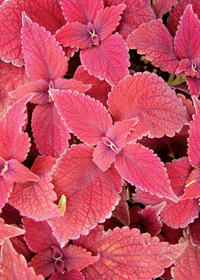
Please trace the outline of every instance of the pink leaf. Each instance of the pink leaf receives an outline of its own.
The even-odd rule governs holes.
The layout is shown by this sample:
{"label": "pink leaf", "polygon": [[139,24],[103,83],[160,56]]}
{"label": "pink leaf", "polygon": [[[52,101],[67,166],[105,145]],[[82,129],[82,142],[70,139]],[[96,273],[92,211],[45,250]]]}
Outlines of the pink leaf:
{"label": "pink leaf", "polygon": [[0,245],[2,245],[4,240],[4,239],[8,239],[12,237],[20,235],[25,233],[25,231],[23,229],[19,228],[16,226],[15,226],[4,224],[4,221],[1,217],[0,220]]}
{"label": "pink leaf", "polygon": [[5,163],[5,168],[4,166],[5,172],[3,175],[4,179],[13,182],[19,182],[34,181],[38,181],[39,179],[39,177],[31,172],[27,167],[20,163],[16,160],[14,159],[12,159]]}
{"label": "pink leaf", "polygon": [[128,49],[126,43],[118,33],[114,33],[116,34],[111,35],[101,42],[100,46],[93,46],[91,49],[81,50],[80,55],[81,60],[82,64],[86,70],[88,70],[89,74],[99,78],[100,80],[104,79],[111,85],[117,84],[119,80],[123,79],[129,72],[128,70],[129,62],[129,58]]}
{"label": "pink leaf", "polygon": [[20,211],[21,215],[26,216],[35,220],[36,221],[42,221],[54,217],[60,216],[61,214],[60,209],[53,203],[57,198],[56,194],[53,190],[53,185],[49,182],[51,182],[51,177],[49,173],[47,173],[41,177],[40,181],[36,183],[37,182],[16,183],[11,194],[9,198],[9,203]]}
{"label": "pink leaf", "polygon": [[139,117],[139,123],[134,129],[134,135],[139,136],[148,134],[149,138],[161,137],[165,134],[171,137],[177,132],[181,130],[182,126],[190,121],[190,120],[181,100],[177,97],[175,93],[162,78],[153,73],[145,72],[143,73],[137,73],[133,76],[127,76],[111,89],[113,90],[109,95],[108,106],[109,104],[109,110],[116,120],[131,119],[135,117]]}
{"label": "pink leaf", "polygon": [[198,38],[198,35],[200,31],[200,22],[197,17],[197,16],[193,11],[192,6],[190,3],[186,8],[183,15],[182,16],[177,30],[174,42],[175,48],[175,53],[177,58],[182,59],[187,58],[197,60],[200,56],[199,54],[200,50],[200,46]]}
{"label": "pink leaf", "polygon": [[2,27],[0,33],[1,40],[0,51],[0,55],[2,60],[6,62],[12,61],[15,65],[20,66],[24,64],[22,51],[21,50],[21,33],[22,21],[21,19],[22,11],[25,11],[28,16],[35,22],[44,27],[53,34],[63,25],[65,24],[65,22],[59,2],[54,0],[43,0],[41,3],[41,0],[30,1],[22,0],[13,0],[11,1],[4,1],[3,5],[0,8],[0,22]]}
{"label": "pink leaf", "polygon": [[167,198],[175,202],[178,202],[178,198],[171,189],[166,170],[163,166],[163,164],[157,156],[156,154],[153,154],[153,151],[146,148],[139,144],[132,144],[124,146],[120,152],[117,156],[115,162],[116,168],[122,177],[133,185],[142,189],[148,191],[152,194],[155,194],[161,197]]}
{"label": "pink leaf", "polygon": [[53,82],[55,89],[64,90],[78,91],[80,93],[84,93],[90,89],[91,88],[91,84],[89,83],[82,83],[81,81],[77,81],[77,80],[72,78],[68,80],[69,79],[58,78]]}
{"label": "pink leaf", "polygon": [[31,251],[36,252],[45,250],[49,248],[53,245],[55,245],[59,247],[59,244],[55,237],[52,233],[52,230],[48,224],[47,221],[43,221],[37,222],[35,220],[24,217],[23,220],[24,227],[26,232],[25,233],[25,237],[24,237],[27,244]]}
{"label": "pink leaf", "polygon": [[200,130],[200,101],[195,97],[193,97],[193,101],[195,106],[196,112],[197,113],[193,116],[193,120],[190,124],[190,128],[189,133],[190,135],[188,139],[188,147],[189,145],[188,153],[189,159],[192,165],[193,166],[197,168],[200,166],[200,136],[199,138]]}
{"label": "pink leaf", "polygon": [[179,60],[175,57],[173,43],[173,39],[169,32],[163,23],[161,19],[156,20],[152,20],[151,22],[141,24],[139,28],[133,31],[128,37],[126,41],[130,49],[137,49],[138,54],[145,54],[146,59],[152,62],[155,67],[160,67],[162,71],[166,71],[170,73],[175,73],[175,71],[178,66]]}
{"label": "pink leaf", "polygon": [[190,77],[186,76],[185,79],[188,85],[190,92],[188,92],[192,95],[194,95],[198,97],[200,92],[200,79]]}
{"label": "pink leaf", "polygon": [[91,264],[92,264],[100,259],[100,255],[96,256],[92,256],[91,252],[87,252],[86,249],[82,248],[82,247],[70,244],[70,245],[61,249],[62,254],[62,258],[68,271],[74,270],[78,270],[79,271]]}
{"label": "pink leaf", "polygon": [[104,0],[104,5],[106,2],[106,6],[113,6],[122,3],[126,4],[127,7],[123,10],[122,18],[118,27],[117,28],[117,32],[118,32],[122,35],[125,40],[131,32],[136,29],[143,23],[156,19],[155,15],[149,2],[145,3],[145,1],[141,0],[136,1],[128,0]]}
{"label": "pink leaf", "polygon": [[190,238],[186,233],[183,238],[180,239],[180,244],[182,244],[188,241],[188,245],[182,255],[175,260],[175,267],[172,268],[171,272],[174,279],[188,280],[189,279],[197,279],[199,278],[200,270],[200,250],[199,246],[193,246],[191,243]]}
{"label": "pink leaf", "polygon": [[134,280],[149,280],[161,276],[165,267],[169,267],[173,263],[175,258],[179,257],[183,252],[185,250],[186,244],[169,245],[167,242],[160,242],[157,237],[152,237],[147,233],[141,235],[138,229],[134,229],[130,230],[128,227],[116,228],[112,231],[103,232],[101,227],[97,227],[91,231],[89,235],[85,236],[81,236],[78,240],[72,242],[75,244],[81,246],[94,254],[100,253],[101,257],[99,261],[82,270],[82,272],[87,280],[104,278],[108,280],[115,279],[128,279],[131,275]]}
{"label": "pink leaf", "polygon": [[199,218],[195,219],[193,223],[189,224],[188,228],[188,232],[190,236],[191,241],[193,245],[198,245],[199,247],[200,243],[200,218],[198,217]]}
{"label": "pink leaf", "polygon": [[55,38],[51,36],[50,32],[46,31],[45,27],[40,27],[37,23],[33,23],[23,12],[22,22],[23,20],[22,37],[23,51],[24,55],[26,70],[29,76],[33,80],[37,80],[42,79],[48,82],[55,79],[59,77],[63,77],[66,73],[68,68],[68,65],[66,57],[64,57],[64,53],[61,48],[55,40]]}
{"label": "pink leaf", "polygon": [[92,88],[91,89],[87,91],[86,95],[88,95],[100,101],[106,108],[108,107],[107,104],[108,94],[111,90],[111,86],[104,80],[102,81],[94,76],[89,74],[87,70],[86,71],[82,65],[80,65],[76,70],[74,74],[73,78],[85,84],[92,84]]}
{"label": "pink leaf", "polygon": [[80,144],[72,147],[66,151],[58,161],[57,165],[53,169],[53,182],[55,190],[59,198],[63,194],[65,195],[67,200],[65,213],[63,217],[59,217],[48,221],[53,230],[53,234],[54,234],[63,248],[66,240],[78,238],[79,234],[87,234],[92,227],[96,226],[97,222],[102,222],[111,216],[111,212],[114,208],[118,201],[122,183],[121,178],[113,166],[105,172],[103,172],[93,163],[92,159],[93,147],[91,147]]}
{"label": "pink leaf", "polygon": [[10,106],[16,101],[8,95],[9,92],[15,89],[22,84],[29,81],[29,79],[25,71],[25,67],[16,67],[10,63],[6,63],[2,61],[0,61],[0,118],[2,118],[7,111]]}
{"label": "pink leaf", "polygon": [[121,17],[120,15],[126,7],[126,5],[124,4],[120,4],[117,6],[107,7],[107,8],[99,10],[95,16],[94,25],[95,30],[100,40],[101,42],[114,32],[116,28],[119,24]]}
{"label": "pink leaf", "polygon": [[78,94],[78,92],[72,92],[69,90],[62,91],[54,90],[50,90],[50,93],[54,100],[55,105],[58,109],[58,112],[64,120],[68,128],[74,132],[80,139],[86,143],[94,145],[101,141],[102,137],[104,136],[111,125],[112,125],[111,118],[107,111],[100,102],[90,98],[90,97],[83,94]]}
{"label": "pink leaf", "polygon": [[36,103],[41,104],[45,103],[49,101],[49,94],[48,96],[49,85],[45,80],[39,79],[41,80],[31,81],[22,85],[18,87],[14,90],[9,93],[9,94],[11,97],[19,99],[30,93],[34,93],[34,95],[31,100],[32,103]]}
{"label": "pink leaf", "polygon": [[1,248],[1,253],[0,274],[0,278],[3,280],[21,280],[23,274],[23,278],[27,280],[40,280],[45,279],[41,276],[36,276],[34,271],[32,268],[28,268],[27,263],[25,259],[22,255],[20,255],[14,250],[10,241],[9,240],[5,240]]}
{"label": "pink leaf", "polygon": [[179,198],[183,200],[188,199],[193,200],[193,198],[199,198],[200,196],[200,170],[198,169],[193,169],[188,177],[185,188],[184,193],[184,194]]}
{"label": "pink leaf", "polygon": [[0,213],[1,211],[1,207],[2,209],[4,205],[8,200],[9,195],[12,190],[13,186],[13,182],[12,182],[5,180],[1,175],[0,182]]}
{"label": "pink leaf", "polygon": [[169,1],[161,0],[155,0],[154,4],[153,2],[154,13],[155,13],[157,18],[162,18],[164,14],[165,14],[170,11],[172,7],[177,1],[178,0],[167,0]]}
{"label": "pink leaf", "polygon": [[85,280],[85,278],[81,272],[74,270],[73,270],[69,272],[66,271],[64,274],[60,274],[60,273],[56,271],[50,278],[49,280]]}
{"label": "pink leaf", "polygon": [[101,0],[78,0],[74,2],[75,1],[67,0],[61,0],[61,3],[63,10],[65,16],[68,21],[69,22],[73,22],[78,21],[83,24],[87,24],[87,22],[92,21],[93,21],[96,14],[98,10],[103,9],[103,1]]}
{"label": "pink leaf", "polygon": [[19,161],[20,162],[24,161],[26,157],[29,150],[30,142],[29,144],[29,139],[27,133],[22,132],[22,126],[24,125],[25,121],[26,115],[24,112],[26,108],[26,103],[31,99],[32,95],[28,95],[20,100],[20,101],[15,103],[12,107],[5,115],[1,120],[0,118],[0,132],[1,130],[0,139],[0,156],[1,156],[6,160],[15,159]]}
{"label": "pink leaf", "polygon": [[75,22],[69,22],[59,30],[57,32],[55,36],[56,40],[64,46],[66,47],[69,46],[72,48],[79,48],[83,49],[92,47],[93,43],[90,33],[88,31],[87,25],[81,23],[77,21]]}
{"label": "pink leaf", "polygon": [[61,117],[58,113],[57,109],[52,101],[42,105],[37,105],[33,112],[32,117],[32,129],[35,142],[40,153],[57,158],[63,153],[65,149],[68,145],[68,141],[70,137],[69,131]]}
{"label": "pink leaf", "polygon": [[167,27],[172,36],[175,37],[176,32],[179,24],[181,15],[183,15],[185,9],[188,4],[192,4],[193,5],[193,9],[194,13],[196,13],[200,18],[200,10],[199,1],[197,0],[183,0],[181,1],[177,1],[175,4],[173,9],[171,10],[170,15],[167,20]]}
{"label": "pink leaf", "polygon": [[42,155],[44,156],[38,156],[34,162],[31,168],[31,171],[40,177],[45,175],[45,173],[50,172],[54,164],[55,166],[56,162],[56,159],[50,156],[46,156]]}

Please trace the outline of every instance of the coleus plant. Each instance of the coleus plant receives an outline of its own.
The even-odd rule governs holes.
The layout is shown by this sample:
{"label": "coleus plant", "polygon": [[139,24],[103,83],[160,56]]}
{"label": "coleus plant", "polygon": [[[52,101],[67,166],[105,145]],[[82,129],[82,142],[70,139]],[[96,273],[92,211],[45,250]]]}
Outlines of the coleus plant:
{"label": "coleus plant", "polygon": [[[200,161],[200,136],[199,65],[199,41],[198,37],[200,8],[199,2],[194,0],[169,1],[157,0],[153,3],[148,0],[79,0],[75,1],[69,0],[6,0],[0,2],[0,98],[0,217],[0,243],[1,247],[0,274],[1,279],[41,279],[61,280],[68,279],[134,279],[138,280],[165,279],[199,279],[200,221],[199,217],[200,177],[199,171]],[[131,49],[135,49],[159,69],[154,67]],[[176,81],[170,82],[173,73],[177,75]]]}

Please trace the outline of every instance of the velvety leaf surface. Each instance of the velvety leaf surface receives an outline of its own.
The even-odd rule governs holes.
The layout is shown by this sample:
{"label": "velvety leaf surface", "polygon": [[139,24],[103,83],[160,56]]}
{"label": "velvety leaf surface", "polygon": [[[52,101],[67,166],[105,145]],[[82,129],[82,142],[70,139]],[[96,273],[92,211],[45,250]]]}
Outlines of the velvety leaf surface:
{"label": "velvety leaf surface", "polygon": [[52,83],[54,84],[54,88],[61,90],[65,90],[78,91],[80,93],[84,93],[90,89],[92,85],[89,82],[84,84],[80,81],[78,81],[75,79],[68,79],[58,78]]}
{"label": "velvety leaf surface", "polygon": [[200,79],[194,78],[188,76],[187,75],[185,79],[188,85],[190,92],[188,92],[192,95],[194,95],[198,97],[199,96],[200,88]]}
{"label": "velvety leaf surface", "polygon": [[128,191],[124,185],[122,188],[122,192],[120,194],[120,198],[121,196],[119,203],[116,207],[112,213],[112,216],[117,218],[123,225],[128,226],[130,225],[130,221],[129,206],[127,202],[128,198]]}
{"label": "velvety leaf surface", "polygon": [[45,155],[41,156],[37,156],[37,157],[33,164],[31,168],[31,171],[40,177],[45,175],[45,173],[50,172],[54,164],[55,166],[56,162],[56,159],[50,156],[46,156]]}
{"label": "velvety leaf surface", "polygon": [[93,163],[92,159],[93,147],[87,146],[80,144],[72,147],[66,151],[58,161],[56,166],[53,169],[53,183],[56,192],[59,198],[63,193],[67,198],[66,209],[64,216],[55,218],[48,221],[53,230],[53,232],[62,248],[68,239],[74,239],[78,238],[80,234],[87,234],[91,228],[95,227],[97,223],[105,221],[105,218],[109,218],[114,207],[118,202],[120,189],[122,185],[121,178],[116,170],[113,166],[105,172],[103,172]]}
{"label": "velvety leaf surface", "polygon": [[5,224],[3,219],[1,217],[0,220],[0,245],[2,245],[4,240],[4,239],[8,239],[12,237],[20,235],[25,233],[26,232],[22,229],[17,227],[18,226],[9,225]]}
{"label": "velvety leaf surface", "polygon": [[50,278],[50,280],[85,280],[85,278],[81,272],[74,270],[73,270],[69,272],[66,271],[64,274],[60,274],[59,272],[55,272]]}
{"label": "velvety leaf surface", "polygon": [[[24,279],[29,280],[40,280],[45,279],[41,276],[36,276],[33,269],[32,268],[28,268],[25,258],[21,255],[20,255],[14,250],[12,245],[10,241],[9,240],[5,240],[1,248],[1,253],[0,272],[0,276],[2,280],[21,280],[23,274]],[[8,277],[9,274],[9,279]]]}
{"label": "velvety leaf surface", "polygon": [[98,11],[95,17],[94,24],[95,30],[101,42],[102,41],[105,39],[114,32],[116,28],[119,24],[121,17],[120,15],[126,7],[126,5],[124,4],[120,4],[119,2],[119,5],[106,8]]}
{"label": "velvety leaf surface", "polygon": [[78,21],[74,22],[69,22],[64,26],[60,29],[58,30],[55,36],[56,40],[64,46],[66,47],[69,46],[72,48],[79,48],[83,49],[92,47],[93,43],[90,33],[88,31],[87,25],[83,24]]}
{"label": "velvety leaf surface", "polygon": [[119,80],[123,79],[129,72],[128,70],[129,64],[129,59],[128,48],[126,43],[118,33],[114,33],[116,34],[111,35],[104,40],[99,46],[94,46],[89,49],[81,50],[80,54],[81,62],[85,69],[88,70],[89,74],[97,77],[102,80],[104,79],[111,85],[117,84]]}
{"label": "velvety leaf surface", "polygon": [[199,278],[200,270],[200,250],[199,246],[193,246],[191,243],[190,238],[186,233],[184,237],[180,239],[180,244],[185,243],[183,242],[188,241],[188,245],[182,255],[175,260],[175,267],[173,267],[171,271],[173,278],[179,280],[179,279],[184,280],[192,279],[196,280]]}
{"label": "velvety leaf surface", "polygon": [[94,76],[89,74],[87,70],[86,71],[82,65],[80,65],[76,70],[73,77],[75,79],[82,82],[84,84],[91,84],[92,86],[86,93],[86,95],[88,95],[100,101],[106,108],[108,107],[107,104],[108,94],[111,90],[111,86],[104,80],[102,80],[102,81]]}
{"label": "velvety leaf surface", "polygon": [[146,3],[142,0],[137,1],[127,0],[104,0],[104,5],[109,6],[113,6],[122,3],[126,4],[127,6],[124,10],[122,16],[122,18],[118,27],[117,28],[117,32],[118,32],[122,35],[125,40],[129,34],[134,30],[138,28],[141,24],[156,19],[155,15],[151,7],[148,2]]}
{"label": "velvety leaf surface", "polygon": [[93,21],[96,14],[98,10],[103,9],[103,1],[101,0],[79,0],[75,1],[67,0],[61,0],[61,3],[65,17],[69,22],[73,22],[78,21],[82,23],[83,24],[87,24],[87,22],[92,21]]}
{"label": "velvety leaf surface", "polygon": [[62,13],[62,11],[58,0],[38,0],[34,1],[18,0],[10,0],[4,2],[2,6],[0,6],[0,21],[1,25],[0,32],[0,55],[2,60],[6,62],[12,61],[14,65],[21,66],[24,64],[22,51],[21,50],[21,39],[22,15],[22,11],[25,11],[28,16],[35,22],[44,27],[53,34],[66,22]]}
{"label": "velvety leaf surface", "polygon": [[57,198],[56,194],[53,190],[53,186],[51,183],[51,174],[47,173],[43,176],[42,176],[39,182],[16,183],[11,194],[9,198],[9,203],[19,210],[21,215],[26,216],[35,220],[36,221],[42,221],[56,216],[60,216],[60,209],[53,203]]}
{"label": "velvety leaf surface", "polygon": [[152,239],[148,233],[141,235],[138,229],[134,229],[130,230],[128,227],[116,228],[112,231],[103,232],[101,227],[96,227],[86,236],[82,236],[77,240],[72,242],[89,250],[94,254],[100,253],[101,257],[100,260],[82,271],[82,272],[88,280],[104,278],[109,280],[114,279],[128,279],[132,275],[135,280],[150,280],[159,276],[162,275],[164,268],[170,266],[174,261],[185,249],[186,245],[184,244],[170,245],[165,242],[159,242],[159,239],[154,237]]}
{"label": "velvety leaf surface", "polygon": [[19,99],[30,93],[34,93],[34,95],[31,100],[32,103],[36,103],[41,104],[45,103],[49,101],[49,94],[48,96],[49,85],[45,80],[39,79],[41,80],[31,81],[22,85],[18,87],[14,90],[10,92],[9,93],[9,94],[11,97]]}
{"label": "velvety leaf surface", "polygon": [[178,99],[175,93],[162,78],[153,73],[147,72],[142,73],[137,73],[133,76],[127,76],[111,89],[112,91],[109,95],[108,106],[109,104],[109,110],[116,120],[131,119],[135,117],[139,117],[139,123],[134,129],[134,135],[140,137],[148,133],[148,137],[152,138],[157,137],[161,137],[165,134],[171,137],[182,128],[182,126],[190,121],[185,108],[184,108],[180,99]]}
{"label": "velvety leaf surface", "polygon": [[178,66],[179,60],[175,57],[173,43],[173,38],[163,23],[161,19],[157,20],[153,20],[147,23],[141,24],[139,28],[135,30],[128,36],[126,41],[130,49],[137,49],[138,54],[145,54],[145,58],[150,61],[152,61],[153,65],[157,67],[160,67],[162,71],[166,71],[170,73],[175,73],[175,71]]}
{"label": "velvety leaf surface", "polygon": [[184,193],[181,197],[181,199],[189,199],[198,198],[200,195],[200,171],[199,169],[196,169],[192,170],[188,177],[185,188]]}
{"label": "velvety leaf surface", "polygon": [[[3,208],[4,205],[8,200],[9,195],[12,190],[13,186],[13,182],[12,182],[5,180],[2,176],[0,179],[0,208]],[[0,211],[1,213],[1,209]]]}
{"label": "velvety leaf surface", "polygon": [[26,103],[31,99],[32,95],[30,95],[23,98],[18,102],[16,102],[0,121],[0,132],[1,130],[0,139],[0,156],[1,156],[6,160],[15,159],[19,161],[20,162],[24,161],[26,157],[29,150],[30,142],[29,144],[29,139],[27,133],[22,132],[22,126],[24,125],[25,121],[26,115],[24,112],[26,108]]}
{"label": "velvety leaf surface", "polygon": [[199,246],[200,244],[200,219],[198,216],[198,218],[194,220],[194,222],[189,224],[188,229],[188,233],[190,236],[191,242],[194,246],[197,245]]}
{"label": "velvety leaf surface", "polygon": [[107,131],[112,125],[111,118],[107,111],[102,105],[99,101],[90,98],[90,97],[83,94],[78,94],[78,92],[73,92],[69,90],[62,91],[54,90],[50,90],[50,93],[53,98],[55,105],[58,109],[58,112],[64,120],[68,128],[74,132],[78,137],[80,139],[86,143],[95,145],[100,141]]}
{"label": "velvety leaf surface", "polygon": [[31,172],[27,167],[20,163],[16,160],[15,159],[11,159],[11,160],[5,163],[5,168],[4,166],[5,173],[3,172],[1,172],[5,174],[2,174],[5,180],[13,182],[19,182],[34,181],[38,181],[39,179],[39,177]]}
{"label": "velvety leaf surface", "polygon": [[172,7],[177,1],[178,0],[167,0],[169,1],[163,0],[155,0],[153,4],[153,6],[154,12],[157,18],[162,18],[164,14],[165,14],[170,11]]}
{"label": "velvety leaf surface", "polygon": [[8,95],[9,92],[15,89],[22,84],[29,81],[29,79],[27,75],[24,67],[16,67],[12,64],[10,63],[6,63],[2,61],[0,61],[0,118],[2,118],[7,111],[9,107],[13,104],[15,100]]}
{"label": "velvety leaf surface", "polygon": [[48,156],[52,156],[56,158],[60,156],[68,145],[68,141],[70,137],[69,131],[61,117],[58,113],[57,109],[52,101],[42,105],[37,105],[33,112],[32,117],[32,128],[34,139],[40,154],[44,154]]}
{"label": "velvety leaf surface", "polygon": [[191,59],[198,59],[200,56],[199,54],[200,50],[200,44],[199,40],[198,35],[200,31],[200,22],[197,17],[197,16],[193,11],[192,6],[190,3],[186,8],[183,15],[182,14],[181,18],[176,34],[174,42],[175,50],[175,55],[180,59],[188,58]]}
{"label": "velvety leaf surface", "polygon": [[152,194],[155,194],[161,197],[167,198],[175,202],[178,202],[178,198],[171,189],[166,170],[163,166],[163,164],[157,156],[156,154],[153,154],[153,151],[146,148],[139,144],[131,144],[125,146],[117,156],[115,162],[116,168],[121,176],[126,180],[137,187],[142,188],[140,189],[148,191]]}
{"label": "velvety leaf surface", "polygon": [[35,220],[24,217],[23,220],[24,228],[26,232],[25,233],[25,237],[24,237],[27,244],[31,251],[36,252],[45,250],[49,248],[53,245],[55,245],[59,247],[59,244],[52,232],[52,230],[47,222],[48,221],[44,221],[36,222]]}
{"label": "velvety leaf surface", "polygon": [[188,153],[189,159],[192,165],[193,166],[197,168],[200,166],[200,135],[199,137],[200,131],[200,101],[195,97],[193,97],[193,101],[195,106],[196,112],[197,113],[193,116],[193,120],[194,121],[190,122],[190,128],[189,133],[190,135],[188,139],[188,147],[189,145]]}
{"label": "velvety leaf surface", "polygon": [[170,32],[174,38],[178,26],[180,21],[180,17],[182,16],[187,5],[191,3],[194,13],[196,13],[200,18],[200,10],[199,1],[197,0],[184,0],[180,1],[176,1],[178,2],[175,4],[173,9],[171,10],[169,18],[167,20],[167,27]]}
{"label": "velvety leaf surface", "polygon": [[68,65],[66,57],[64,57],[64,53],[61,48],[55,40],[55,38],[51,36],[50,32],[46,31],[44,27],[40,27],[37,23],[33,23],[23,12],[22,23],[23,21],[22,35],[22,39],[24,58],[25,62],[26,70],[29,76],[33,80],[37,80],[42,79],[48,82],[55,79],[59,77],[63,77],[66,73],[68,68]]}
{"label": "velvety leaf surface", "polygon": [[81,270],[89,265],[94,263],[100,259],[100,255],[96,256],[92,256],[91,252],[86,251],[86,249],[82,248],[82,247],[70,244],[70,245],[67,246],[61,249],[62,254],[62,258],[65,264],[67,271],[76,270],[80,271]]}

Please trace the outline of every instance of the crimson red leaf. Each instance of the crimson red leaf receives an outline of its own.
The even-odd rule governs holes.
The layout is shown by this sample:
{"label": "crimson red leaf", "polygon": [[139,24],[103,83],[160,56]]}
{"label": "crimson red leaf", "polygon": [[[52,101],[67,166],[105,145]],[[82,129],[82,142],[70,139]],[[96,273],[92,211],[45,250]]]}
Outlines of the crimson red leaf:
{"label": "crimson red leaf", "polygon": [[29,81],[29,79],[25,71],[25,67],[16,67],[14,66],[10,63],[5,63],[2,61],[0,61],[0,118],[2,118],[7,111],[9,107],[13,104],[15,100],[8,95],[9,92],[15,89],[19,86],[25,82]]}
{"label": "crimson red leaf", "polygon": [[134,129],[134,136],[140,137],[147,134],[150,138],[161,137],[165,134],[170,137],[174,136],[175,132],[179,132],[184,124],[188,124],[190,120],[186,111],[186,109],[182,104],[182,100],[177,97],[175,91],[170,88],[166,82],[160,77],[153,73],[145,72],[143,73],[137,73],[133,76],[127,76],[111,89],[113,90],[109,95],[108,106],[109,104],[109,110],[116,120],[131,119],[135,117],[139,117],[139,123]]}
{"label": "crimson red leaf", "polygon": [[55,40],[55,38],[51,36],[50,32],[46,31],[45,27],[40,27],[37,23],[33,23],[23,12],[22,22],[23,20],[22,37],[23,51],[24,55],[26,70],[28,74],[32,80],[37,80],[42,79],[48,82],[55,79],[59,77],[63,77],[67,72],[68,66],[67,60],[61,48]]}
{"label": "crimson red leaf", "polygon": [[54,84],[54,88],[61,90],[65,90],[78,91],[79,93],[83,92],[84,93],[90,89],[91,88],[91,84],[89,82],[84,84],[80,81],[76,81],[78,80],[72,78],[68,80],[69,79],[58,78],[52,83]]}
{"label": "crimson red leaf", "polygon": [[64,120],[68,128],[74,132],[80,139],[86,143],[94,145],[101,141],[102,137],[106,135],[107,130],[112,126],[111,118],[106,109],[102,105],[99,101],[90,98],[90,97],[83,94],[78,94],[78,92],[72,92],[69,90],[65,90],[60,91],[56,90],[50,90],[50,93],[54,100],[55,105],[58,109],[59,113]]}
{"label": "crimson red leaf", "polygon": [[28,246],[32,252],[37,253],[38,251],[42,251],[47,249],[51,247],[53,245],[55,245],[59,247],[59,244],[55,237],[52,233],[52,230],[47,222],[48,221],[44,221],[36,222],[35,220],[24,217],[23,220],[24,227],[26,232],[25,231],[25,236],[24,238]]}
{"label": "crimson red leaf", "polygon": [[188,228],[188,232],[190,236],[191,241],[193,245],[198,245],[199,247],[200,243],[200,218],[198,217],[199,218],[195,219],[193,223],[189,224]]}
{"label": "crimson red leaf", "polygon": [[92,84],[92,88],[89,90],[88,90],[86,94],[98,100],[107,108],[107,104],[108,94],[111,90],[111,86],[104,80],[102,81],[94,76],[89,74],[87,70],[86,71],[82,65],[80,65],[76,70],[74,74],[73,78],[85,84]]}
{"label": "crimson red leaf", "polygon": [[21,215],[26,216],[35,220],[36,221],[42,221],[48,219],[52,217],[56,217],[61,215],[60,209],[53,203],[57,198],[56,194],[53,190],[53,186],[51,183],[51,174],[47,173],[41,177],[40,181],[36,183],[37,182],[16,183],[11,194],[9,198],[9,203],[19,210]]}
{"label": "crimson red leaf", "polygon": [[175,202],[178,202],[178,198],[174,193],[170,186],[170,183],[167,175],[166,170],[163,166],[163,164],[157,156],[156,154],[153,154],[153,151],[146,148],[139,144],[129,144],[124,147],[117,156],[115,162],[116,168],[122,177],[133,185],[149,192],[152,194],[156,194],[157,196],[167,198]]}
{"label": "crimson red leaf", "polygon": [[130,49],[137,49],[138,54],[145,54],[146,59],[152,62],[155,67],[160,67],[162,71],[166,71],[170,73],[175,73],[175,71],[178,66],[179,60],[175,57],[173,43],[173,38],[163,23],[161,19],[157,20],[153,20],[147,23],[141,24],[139,28],[133,31],[127,38],[127,43]]}
{"label": "crimson red leaf", "polygon": [[23,55],[21,49],[21,31],[22,23],[21,19],[22,11],[25,11],[28,16],[35,22],[44,27],[53,34],[65,23],[64,17],[58,0],[43,0],[41,3],[41,0],[30,1],[24,0],[11,0],[9,1],[4,1],[3,5],[0,8],[0,21],[1,25],[0,36],[1,40],[0,49],[0,55],[2,59],[6,62],[12,61],[16,66],[22,66],[24,62],[23,59]]}
{"label": "crimson red leaf", "polygon": [[128,227],[116,228],[112,231],[103,232],[101,227],[96,227],[86,236],[82,236],[77,240],[72,242],[75,244],[81,246],[94,254],[100,253],[101,257],[99,261],[81,271],[88,280],[104,278],[108,280],[114,279],[118,280],[123,279],[129,279],[131,275],[133,280],[149,280],[161,276],[165,267],[169,267],[173,263],[175,258],[179,257],[183,252],[185,250],[186,244],[169,245],[167,242],[159,242],[158,237],[152,237],[147,233],[141,235],[138,229],[134,229],[130,230]]}
{"label": "crimson red leaf", "polygon": [[200,46],[199,41],[197,37],[200,31],[200,22],[197,17],[197,16],[193,11],[192,6],[190,3],[186,8],[183,15],[182,16],[177,30],[174,42],[175,48],[175,53],[177,58],[182,59],[187,58],[195,60],[199,58]]}
{"label": "crimson red leaf", "polygon": [[4,224],[4,221],[1,217],[0,219],[0,245],[2,245],[2,244],[4,240],[4,239],[8,239],[12,237],[20,235],[25,233],[25,231],[24,230],[19,228],[16,226],[15,226]]}
{"label": "crimson red leaf", "polygon": [[22,132],[22,126],[24,125],[25,121],[26,115],[24,112],[26,108],[26,103],[31,99],[32,95],[28,95],[20,100],[20,101],[15,103],[12,107],[5,115],[1,120],[0,118],[0,156],[1,156],[6,160],[15,159],[19,161],[20,162],[24,161],[26,157],[29,150],[30,142],[29,144],[29,139],[27,133]]}
{"label": "crimson red leaf", "polygon": [[198,97],[199,96],[200,88],[200,79],[194,78],[187,76],[186,75],[185,79],[188,85],[190,92],[188,92],[192,95],[194,95]]}
{"label": "crimson red leaf", "polygon": [[25,258],[21,255],[20,255],[14,250],[10,241],[9,240],[5,240],[1,248],[1,252],[0,273],[0,278],[3,280],[21,280],[23,275],[23,279],[30,280],[42,280],[45,279],[41,276],[36,276],[33,269],[32,268],[28,268]]}
{"label": "crimson red leaf", "polygon": [[64,14],[66,18],[69,22],[73,22],[78,21],[82,23],[83,24],[87,24],[87,22],[92,21],[93,21],[96,14],[98,10],[103,9],[103,1],[101,0],[79,0],[75,1],[67,0],[61,0],[61,2]]}
{"label": "crimson red leaf", "polygon": [[113,6],[122,3],[126,4],[127,7],[123,10],[122,18],[118,27],[117,28],[117,32],[118,32],[122,35],[125,40],[129,34],[134,30],[138,28],[142,23],[152,20],[156,19],[155,15],[153,11],[149,1],[148,0],[146,4],[143,0],[134,1],[130,0],[104,0],[104,4],[108,6]]}
{"label": "crimson red leaf", "polygon": [[180,239],[180,244],[182,244],[188,241],[188,245],[182,255],[175,260],[175,265],[176,266],[171,269],[172,277],[175,279],[187,280],[190,279],[199,279],[200,271],[200,250],[199,246],[193,246],[191,243],[190,238],[191,237],[184,233],[184,237]]}
{"label": "crimson red leaf", "polygon": [[89,49],[81,50],[80,55],[81,60],[82,64],[86,70],[88,70],[89,74],[98,77],[100,80],[104,79],[111,85],[117,84],[119,80],[123,79],[129,73],[128,69],[129,65],[129,59],[128,48],[125,42],[119,34],[115,33],[115,34],[111,35],[101,42],[100,46],[94,46]]}
{"label": "crimson red leaf", "polygon": [[189,145],[188,154],[189,158],[192,165],[197,168],[200,166],[200,141],[199,137],[200,131],[200,101],[195,97],[193,97],[193,101],[195,106],[196,112],[197,113],[193,116],[193,120],[190,124],[190,128],[189,133],[190,135],[188,139],[188,147]]}
{"label": "crimson red leaf", "polygon": [[53,102],[49,102],[42,105],[37,105],[33,112],[32,117],[32,129],[35,142],[40,153],[57,158],[63,153],[65,149],[68,145],[68,141],[70,137],[70,133],[61,117],[58,113],[57,108],[55,107]]}
{"label": "crimson red leaf", "polygon": [[120,192],[122,183],[121,178],[116,170],[113,166],[105,172],[103,172],[92,162],[92,154],[94,149],[95,148],[81,144],[79,145],[73,146],[64,153],[53,168],[53,182],[55,190],[59,198],[63,193],[67,198],[66,209],[64,216],[51,219],[48,221],[53,230],[53,234],[55,235],[62,248],[68,239],[75,239],[81,234],[87,234],[91,228],[92,228],[99,222],[105,221],[105,218],[109,218],[114,207],[118,202]]}

